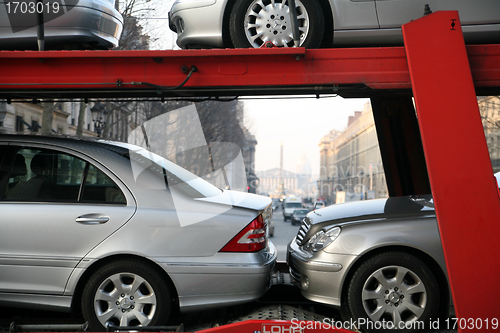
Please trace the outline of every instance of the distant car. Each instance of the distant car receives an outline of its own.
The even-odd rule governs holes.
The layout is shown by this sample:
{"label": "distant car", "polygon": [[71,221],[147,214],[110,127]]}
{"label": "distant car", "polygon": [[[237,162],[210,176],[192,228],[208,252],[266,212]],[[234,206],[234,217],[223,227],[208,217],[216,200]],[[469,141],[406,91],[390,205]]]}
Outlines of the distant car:
{"label": "distant car", "polygon": [[[466,0],[443,1],[439,0],[377,0],[365,1],[343,0],[295,0],[300,34],[300,45],[307,48],[313,48],[339,46],[358,46],[403,45],[401,25],[424,16],[426,4],[431,11],[458,10],[466,43],[500,43],[500,2],[496,0],[483,0],[479,7],[474,1]],[[291,21],[287,0],[176,0],[169,13],[169,21],[170,29],[177,33],[177,44],[182,48],[235,48],[261,47],[268,41],[279,47],[289,47],[294,45]]]}
{"label": "distant car", "polygon": [[284,220],[285,222],[290,219],[292,214],[296,209],[300,209],[303,208],[302,199],[298,197],[291,196],[287,197],[283,200],[283,214]]}
{"label": "distant car", "polygon": [[274,237],[274,230],[275,232],[274,222],[271,218],[268,224],[269,236],[270,237]]}
{"label": "distant car", "polygon": [[273,211],[275,211],[279,209],[280,204],[280,200],[277,198],[273,198],[272,201],[272,205]]}
{"label": "distant car", "polygon": [[315,202],[314,206],[314,210],[324,208],[326,207],[326,203],[322,201],[319,201]]}
{"label": "distant car", "polygon": [[0,50],[16,50],[37,49],[37,26],[36,15],[29,13],[43,8],[45,21],[44,25],[45,49],[110,49],[117,46],[123,29],[123,19],[120,13],[114,7],[115,0],[73,0],[44,2],[44,6],[31,8],[32,4],[37,5],[37,0],[31,2],[25,1],[9,1],[0,7]]}
{"label": "distant car", "polygon": [[444,256],[432,199],[430,196],[410,196],[353,202],[334,205],[310,212],[303,221],[297,235],[288,245],[287,259],[293,283],[300,288],[307,299],[332,305],[341,309],[341,313],[359,323],[365,322],[364,327],[358,327],[362,332],[371,331],[370,327],[381,327],[383,322],[399,327],[411,327],[411,323],[428,323],[431,318],[448,314],[451,298]]}
{"label": "distant car", "polygon": [[310,211],[309,209],[297,209],[292,213],[291,218],[291,224],[294,225],[300,225],[305,217]]}
{"label": "distant car", "polygon": [[247,193],[219,189],[166,159],[133,145],[100,140],[94,141],[56,137],[0,135],[0,267],[0,306],[81,312],[93,331],[105,331],[111,326],[162,326],[176,308],[183,312],[244,303],[260,298],[270,287],[271,276],[277,256],[276,249],[267,236],[272,214],[270,198]]}

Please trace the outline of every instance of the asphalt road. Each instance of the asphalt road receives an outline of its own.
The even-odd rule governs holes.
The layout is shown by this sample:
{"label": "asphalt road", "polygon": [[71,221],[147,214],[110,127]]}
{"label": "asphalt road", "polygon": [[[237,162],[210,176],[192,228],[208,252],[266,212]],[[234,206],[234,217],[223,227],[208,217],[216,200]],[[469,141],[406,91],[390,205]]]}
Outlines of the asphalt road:
{"label": "asphalt road", "polygon": [[270,238],[276,247],[278,251],[278,262],[286,262],[286,252],[287,246],[293,238],[297,235],[300,225],[296,225],[292,226],[291,222],[289,220],[285,222],[283,216],[283,212],[281,208],[273,212],[273,220],[275,228],[274,237]]}

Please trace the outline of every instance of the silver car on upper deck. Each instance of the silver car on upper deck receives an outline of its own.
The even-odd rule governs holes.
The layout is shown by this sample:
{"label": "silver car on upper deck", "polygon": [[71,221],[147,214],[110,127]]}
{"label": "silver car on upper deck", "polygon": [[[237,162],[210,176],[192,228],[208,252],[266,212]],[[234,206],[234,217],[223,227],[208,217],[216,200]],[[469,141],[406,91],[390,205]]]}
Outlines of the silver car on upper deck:
{"label": "silver car on upper deck", "polygon": [[45,50],[59,50],[70,49],[74,50],[93,49],[110,49],[117,46],[123,29],[123,19],[121,15],[115,8],[115,0],[47,0],[41,3],[36,0],[0,0],[0,50],[34,50],[38,49],[37,40],[37,28],[38,24],[37,13],[41,13],[44,24]]}
{"label": "silver car on upper deck", "polygon": [[92,330],[104,331],[110,326],[159,326],[165,324],[175,307],[184,312],[243,303],[257,299],[268,290],[277,254],[274,245],[268,239],[267,228],[272,218],[271,198],[220,189],[166,159],[133,145],[100,140],[94,141],[56,137],[0,135],[0,267],[0,306],[23,307],[82,312]]}
{"label": "silver car on upper deck", "polygon": [[[466,43],[500,43],[500,2],[496,0],[482,0],[478,2],[469,0],[295,0],[300,34],[300,45],[309,48],[340,46],[364,46],[403,45],[401,25],[421,17],[430,11],[458,10]],[[169,13],[170,29],[177,33],[177,44],[182,48],[236,47],[241,48],[253,47],[258,48],[268,42],[285,47],[294,45],[288,0],[176,0]]]}

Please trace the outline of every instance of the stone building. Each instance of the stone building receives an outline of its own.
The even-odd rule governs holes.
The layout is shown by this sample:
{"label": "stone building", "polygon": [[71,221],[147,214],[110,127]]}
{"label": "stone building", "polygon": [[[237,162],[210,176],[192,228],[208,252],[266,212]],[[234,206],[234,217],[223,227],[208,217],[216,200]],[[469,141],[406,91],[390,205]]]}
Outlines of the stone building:
{"label": "stone building", "polygon": [[320,144],[320,177],[318,181],[319,194],[328,204],[341,202],[388,197],[387,187],[371,107],[368,102],[362,111],[356,111],[353,116],[349,117],[348,125],[345,131],[341,132],[333,130],[322,138]]}
{"label": "stone building", "polygon": [[494,172],[500,172],[500,96],[485,96],[483,97],[478,97],[478,103],[486,139]]}
{"label": "stone building", "polygon": [[269,170],[263,171],[258,171],[256,174],[259,179],[258,193],[268,195],[272,197],[278,197],[282,195],[295,195],[298,189],[298,183],[297,178],[295,173],[289,171],[283,170],[280,173],[280,168],[274,168]]}
{"label": "stone building", "polygon": [[[43,107],[41,103],[34,104],[32,103],[15,103],[9,104],[0,100],[0,133],[22,133],[26,134],[39,132],[41,130],[42,122]],[[53,133],[75,135],[77,126],[78,116],[80,109],[80,102],[66,102],[64,103],[55,103],[53,114],[52,128],[51,129]],[[96,136],[90,110],[92,103],[85,106],[85,115],[83,125],[83,136]]]}

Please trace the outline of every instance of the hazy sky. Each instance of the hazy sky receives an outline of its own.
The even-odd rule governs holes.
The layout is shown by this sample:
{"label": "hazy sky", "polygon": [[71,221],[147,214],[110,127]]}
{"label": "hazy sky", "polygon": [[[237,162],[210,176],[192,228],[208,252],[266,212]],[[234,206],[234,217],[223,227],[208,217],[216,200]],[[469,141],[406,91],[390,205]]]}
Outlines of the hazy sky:
{"label": "hazy sky", "polygon": [[280,167],[280,146],[283,142],[284,150],[284,169],[289,171],[294,172],[304,153],[304,151],[311,166],[313,174],[319,174],[319,144],[322,137],[329,133],[332,129],[344,130],[347,125],[348,115],[353,115],[355,111],[362,111],[365,104],[370,99],[344,99],[340,97],[334,97],[317,99],[313,98],[301,99],[280,99],[243,99],[245,106],[245,123],[258,142],[256,149],[256,171],[263,171]]}

